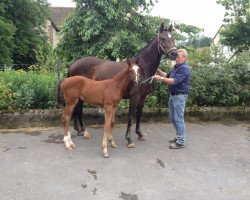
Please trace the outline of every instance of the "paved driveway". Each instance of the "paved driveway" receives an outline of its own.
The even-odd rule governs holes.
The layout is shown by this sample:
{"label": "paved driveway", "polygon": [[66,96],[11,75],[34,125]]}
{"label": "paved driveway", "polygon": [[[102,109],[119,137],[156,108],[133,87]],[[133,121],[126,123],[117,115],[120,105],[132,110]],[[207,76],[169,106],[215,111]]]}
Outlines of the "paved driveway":
{"label": "paved driveway", "polygon": [[132,135],[136,145],[136,149],[127,149],[124,135],[126,127],[118,124],[114,130],[114,135],[118,148],[116,149],[109,148],[110,158],[106,159],[102,157],[101,145],[103,133],[103,127],[92,127],[88,129],[92,134],[92,140],[84,140],[80,137],[72,137],[77,147],[71,151],[65,150],[62,138],[62,128],[35,129],[8,131],[0,130],[0,188],[1,200],[90,200],[178,200],[182,199],[187,200],[250,200],[250,124],[236,124],[228,125],[211,123],[207,124],[187,124],[188,143],[186,148],[179,150],[172,150],[168,148],[168,140],[174,136],[174,128],[169,124],[158,123],[142,125],[147,140],[143,142],[137,141],[135,134]]}

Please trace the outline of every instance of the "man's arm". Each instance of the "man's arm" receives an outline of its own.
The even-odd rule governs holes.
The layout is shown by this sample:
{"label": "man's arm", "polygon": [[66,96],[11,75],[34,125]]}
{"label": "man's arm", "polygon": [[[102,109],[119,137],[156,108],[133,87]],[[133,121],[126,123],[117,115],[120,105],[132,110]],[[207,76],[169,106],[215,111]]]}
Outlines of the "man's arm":
{"label": "man's arm", "polygon": [[165,83],[168,84],[173,84],[174,83],[174,79],[172,78],[167,78],[159,75],[155,75],[154,78],[154,79],[159,80],[160,80]]}

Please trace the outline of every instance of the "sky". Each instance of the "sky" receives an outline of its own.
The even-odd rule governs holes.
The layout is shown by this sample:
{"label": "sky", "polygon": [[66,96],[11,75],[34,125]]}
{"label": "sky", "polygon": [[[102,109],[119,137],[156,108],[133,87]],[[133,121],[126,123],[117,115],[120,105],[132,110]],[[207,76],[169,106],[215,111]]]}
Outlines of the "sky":
{"label": "sky", "polygon": [[[180,0],[176,1],[172,0],[159,0],[155,5],[151,12],[151,16],[158,16],[163,17],[169,19],[174,22],[185,23],[183,24],[193,25],[204,29],[203,35],[213,38],[222,24],[223,24],[223,19],[225,11],[224,7],[218,4],[216,4],[216,0]],[[47,0],[53,6],[70,7],[75,6],[74,2],[71,0]]]}

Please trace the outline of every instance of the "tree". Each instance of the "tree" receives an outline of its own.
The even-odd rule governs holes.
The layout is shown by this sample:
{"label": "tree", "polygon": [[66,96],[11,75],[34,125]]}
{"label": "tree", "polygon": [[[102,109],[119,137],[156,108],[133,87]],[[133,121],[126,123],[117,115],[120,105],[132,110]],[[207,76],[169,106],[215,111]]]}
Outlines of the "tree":
{"label": "tree", "polygon": [[0,3],[0,48],[0,65],[13,63],[12,62],[12,56],[14,45],[14,36],[13,38],[16,29],[15,28],[11,21],[5,18],[6,14],[6,12],[2,3]]}
{"label": "tree", "polygon": [[[12,59],[15,64],[35,64],[39,62],[39,58],[41,58],[41,52],[46,51],[48,46],[47,39],[47,35],[45,31],[45,27],[49,14],[48,4],[47,0],[2,0],[2,5],[5,12],[5,19],[13,24],[16,30],[13,36],[14,45],[12,52]],[[4,48],[8,48],[6,44]]]}
{"label": "tree", "polygon": [[153,5],[153,1],[140,0],[128,1],[124,0],[120,1],[114,0],[97,0],[93,1],[85,0],[75,0],[76,4],[76,11],[70,16],[62,30],[63,37],[60,42],[59,46],[57,50],[61,53],[62,57],[66,57],[68,61],[74,60],[83,56],[94,55],[99,57],[113,60],[118,57],[121,58],[125,58],[129,55],[132,55],[145,45],[145,40],[149,40],[149,35],[144,33],[152,32],[152,29],[142,15],[138,14],[137,10],[147,11],[148,8]]}
{"label": "tree", "polygon": [[224,18],[224,20],[227,24],[227,25],[224,30],[220,33],[222,37],[222,44],[229,46],[233,49],[237,50],[237,52],[241,52],[245,50],[249,50],[250,42],[250,19],[249,4],[249,0],[218,0],[217,3],[218,3],[225,7],[226,11]]}
{"label": "tree", "polygon": [[[58,46],[57,50],[62,58],[66,58],[68,63],[81,57],[90,56],[95,56],[102,58],[113,60],[117,58],[123,59],[134,55],[147,45],[158,30],[161,22],[165,22],[165,26],[169,26],[170,20],[146,15],[148,10],[153,6],[154,1],[140,0],[129,1],[123,0],[119,1],[115,0],[97,0],[93,1],[85,0],[76,0],[76,10],[68,19],[61,33],[63,36]],[[197,27],[190,31],[193,32],[197,31]],[[176,39],[181,36],[178,33]],[[191,26],[185,26],[186,29]]]}

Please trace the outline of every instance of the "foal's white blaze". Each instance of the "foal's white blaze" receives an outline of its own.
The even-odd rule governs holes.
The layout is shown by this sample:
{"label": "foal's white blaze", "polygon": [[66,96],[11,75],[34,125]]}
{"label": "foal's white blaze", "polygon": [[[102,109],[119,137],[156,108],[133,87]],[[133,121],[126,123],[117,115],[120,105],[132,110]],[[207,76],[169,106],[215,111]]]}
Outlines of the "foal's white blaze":
{"label": "foal's white blaze", "polygon": [[135,82],[138,83],[139,81],[139,67],[137,65],[133,65],[132,69],[135,71]]}

